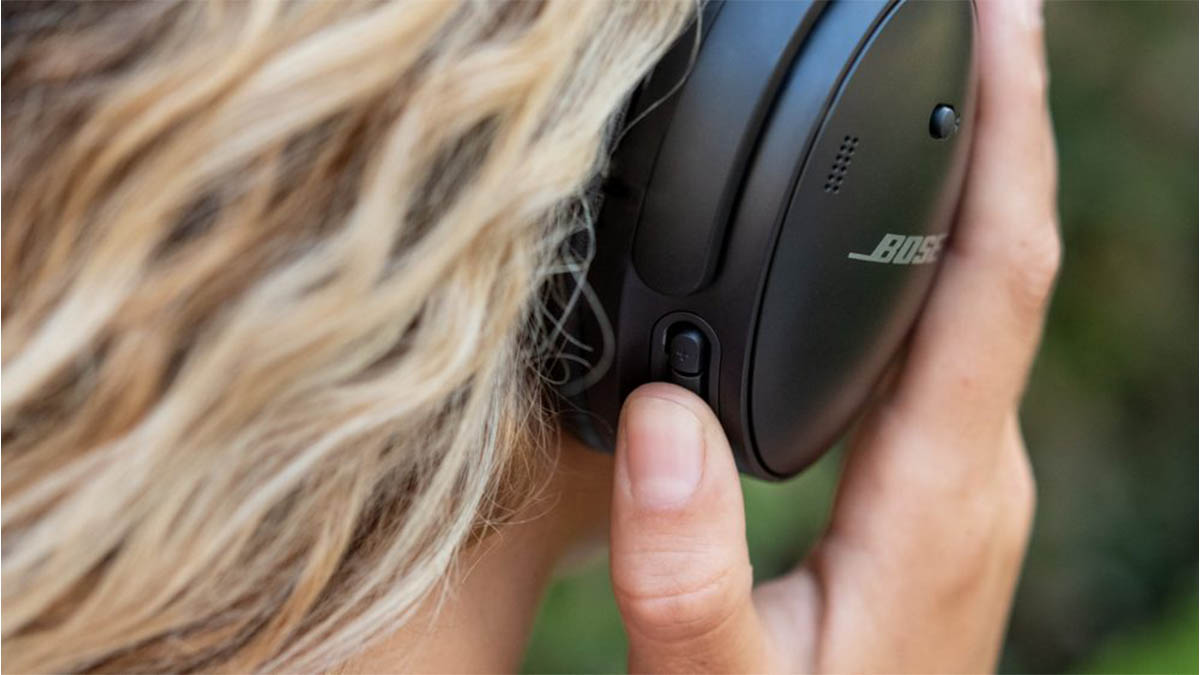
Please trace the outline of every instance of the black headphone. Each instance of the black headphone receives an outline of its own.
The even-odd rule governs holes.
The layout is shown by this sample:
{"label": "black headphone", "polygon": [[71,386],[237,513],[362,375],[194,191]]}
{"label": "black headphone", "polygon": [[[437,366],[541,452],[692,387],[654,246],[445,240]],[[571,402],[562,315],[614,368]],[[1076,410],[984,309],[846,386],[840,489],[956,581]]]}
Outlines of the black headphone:
{"label": "black headphone", "polygon": [[768,480],[792,476],[813,462],[842,435],[906,339],[934,279],[937,259],[952,224],[965,169],[974,109],[974,8],[971,2],[811,0],[791,2],[713,2],[635,92],[601,197],[587,280],[590,302],[577,302],[570,326],[576,345],[561,387],[563,417],[575,434],[593,447],[611,450],[621,402],[636,386],[649,381],[675,382],[704,397],[722,422],[742,471]]}

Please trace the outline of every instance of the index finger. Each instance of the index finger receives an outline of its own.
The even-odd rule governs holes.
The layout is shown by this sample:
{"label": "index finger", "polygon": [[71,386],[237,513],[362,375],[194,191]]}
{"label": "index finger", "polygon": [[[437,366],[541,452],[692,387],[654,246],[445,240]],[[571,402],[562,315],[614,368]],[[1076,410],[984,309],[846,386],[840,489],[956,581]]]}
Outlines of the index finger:
{"label": "index finger", "polygon": [[1055,214],[1055,159],[1046,95],[1046,81],[1039,3],[1026,0],[978,1],[979,33],[977,44],[980,83],[974,145],[956,228],[934,287],[892,388],[860,427],[840,484],[831,528],[795,579],[814,579],[823,602],[824,666],[839,670],[979,672],[994,664],[1029,528],[1034,490],[1015,413],[1038,340],[1060,253]]}
{"label": "index finger", "polygon": [[1056,213],[1056,161],[1046,94],[1047,79],[1039,2],[992,2],[978,2],[980,33],[978,40],[980,83],[975,140],[956,229],[926,309],[915,330],[909,353],[893,393],[892,404],[903,416],[920,421],[923,429],[951,439],[970,439],[997,434],[1019,400],[1041,331],[1045,310],[1061,256]]}

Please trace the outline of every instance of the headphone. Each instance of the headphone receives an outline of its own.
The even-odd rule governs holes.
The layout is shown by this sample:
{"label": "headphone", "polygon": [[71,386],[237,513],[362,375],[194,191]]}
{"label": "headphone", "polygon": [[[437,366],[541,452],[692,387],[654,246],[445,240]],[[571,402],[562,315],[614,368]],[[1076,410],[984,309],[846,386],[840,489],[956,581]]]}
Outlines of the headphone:
{"label": "headphone", "polygon": [[791,2],[711,2],[633,94],[625,119],[632,121],[614,151],[610,172],[600,189],[594,240],[588,239],[587,300],[573,305],[568,326],[573,338],[560,388],[560,413],[571,432],[595,449],[612,450],[619,411],[625,396],[645,381],[667,381],[686,387],[708,402],[722,423],[741,471],[765,479],[789,478],[811,464],[843,435],[905,342],[934,280],[939,255],[951,230],[965,171],[974,111],[973,3],[909,0],[809,0]]}

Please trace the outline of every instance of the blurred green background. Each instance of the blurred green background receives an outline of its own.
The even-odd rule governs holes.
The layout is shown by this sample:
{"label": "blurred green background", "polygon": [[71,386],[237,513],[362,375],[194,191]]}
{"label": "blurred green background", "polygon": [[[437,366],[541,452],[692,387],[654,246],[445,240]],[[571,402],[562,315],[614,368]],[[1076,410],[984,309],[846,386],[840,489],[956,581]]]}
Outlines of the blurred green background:
{"label": "blurred green background", "polygon": [[[1046,9],[1052,104],[1060,161],[1060,209],[1066,254],[1043,345],[1023,408],[1024,428],[1040,488],[1038,517],[1000,665],[1004,672],[1197,673],[1197,447],[1197,209],[1197,4],[1188,2],[1049,2]],[[547,594],[525,661],[526,672],[613,672],[625,669],[626,644],[602,559],[561,579]],[[780,486],[744,480],[749,538],[756,576],[771,577],[799,561],[824,525],[834,490],[841,453],[832,453],[802,477]]]}

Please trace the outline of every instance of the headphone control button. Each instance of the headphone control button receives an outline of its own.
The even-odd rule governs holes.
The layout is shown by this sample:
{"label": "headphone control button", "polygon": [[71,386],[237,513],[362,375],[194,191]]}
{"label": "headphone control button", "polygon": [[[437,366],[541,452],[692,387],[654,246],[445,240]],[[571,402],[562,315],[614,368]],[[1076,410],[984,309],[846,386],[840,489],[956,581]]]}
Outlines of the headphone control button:
{"label": "headphone control button", "polygon": [[705,399],[706,376],[705,372],[708,366],[708,348],[704,334],[693,326],[685,324],[671,331],[668,344],[667,381],[685,388]]}
{"label": "headphone control button", "polygon": [[939,140],[947,138],[957,131],[959,124],[959,116],[954,108],[945,104],[938,104],[933,110],[929,123],[929,132],[932,137]]}
{"label": "headphone control button", "polygon": [[698,375],[703,371],[706,359],[706,345],[704,335],[696,328],[688,326],[674,333],[670,339],[669,348],[669,367],[674,372],[683,375]]}

